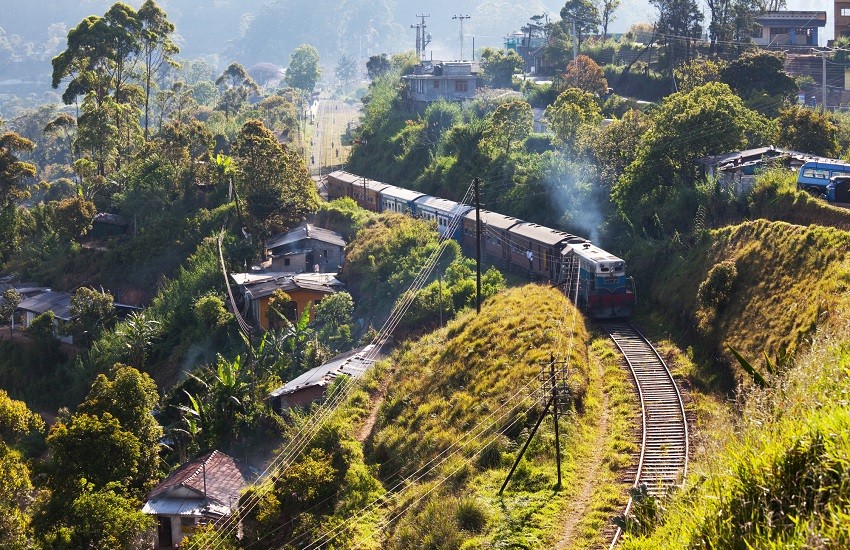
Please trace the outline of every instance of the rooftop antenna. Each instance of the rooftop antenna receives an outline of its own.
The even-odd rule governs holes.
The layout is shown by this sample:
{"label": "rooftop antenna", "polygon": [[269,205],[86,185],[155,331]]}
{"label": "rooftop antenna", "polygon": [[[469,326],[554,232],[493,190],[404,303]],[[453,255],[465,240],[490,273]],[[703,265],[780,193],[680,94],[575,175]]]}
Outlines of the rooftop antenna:
{"label": "rooftop antenna", "polygon": [[464,54],[464,33],[463,28],[464,24],[464,20],[472,18],[468,15],[454,15],[451,19],[460,21],[460,56],[459,60],[463,62]]}

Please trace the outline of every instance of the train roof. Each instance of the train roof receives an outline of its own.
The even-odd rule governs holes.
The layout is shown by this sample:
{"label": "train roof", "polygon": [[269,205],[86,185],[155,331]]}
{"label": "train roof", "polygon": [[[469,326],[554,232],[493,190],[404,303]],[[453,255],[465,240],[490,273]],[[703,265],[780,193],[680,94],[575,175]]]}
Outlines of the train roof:
{"label": "train roof", "polygon": [[431,209],[453,216],[457,214],[463,214],[473,208],[472,206],[455,202],[447,199],[426,195],[416,199],[417,208],[422,207]]}
{"label": "train roof", "polygon": [[580,237],[533,223],[527,222],[523,222],[512,227],[510,233],[550,245],[554,245],[566,241],[570,241],[576,239],[585,240]]}
{"label": "train roof", "polygon": [[338,170],[328,174],[327,177],[331,178],[348,183],[353,183],[357,181],[362,179],[361,177],[343,170]]}
{"label": "train roof", "polygon": [[581,243],[571,243],[564,249],[563,253],[566,253],[571,250],[576,254],[589,260],[594,262],[605,261],[622,261],[622,259],[594,245],[588,241]]}
{"label": "train roof", "polygon": [[[367,179],[365,183],[366,188],[372,191],[381,192],[389,186],[388,184],[373,180],[369,180]],[[359,182],[355,182],[354,185],[364,186],[362,180]]]}
{"label": "train roof", "polygon": [[423,193],[410,190],[391,185],[389,185],[380,191],[382,195],[398,199],[409,201],[414,201],[417,199],[426,195]]}
{"label": "train roof", "polygon": [[[481,210],[480,213],[481,221],[482,225],[504,230],[508,229],[519,223],[522,223],[522,220],[487,210]],[[463,216],[467,220],[475,221],[476,217],[475,209],[473,208]]]}

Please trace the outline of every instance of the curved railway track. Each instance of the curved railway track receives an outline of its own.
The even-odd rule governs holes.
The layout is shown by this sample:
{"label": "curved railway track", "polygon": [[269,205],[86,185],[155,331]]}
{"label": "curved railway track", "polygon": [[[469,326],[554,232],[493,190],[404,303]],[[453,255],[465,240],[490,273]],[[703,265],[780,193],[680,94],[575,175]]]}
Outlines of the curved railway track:
{"label": "curved railway track", "polygon": [[[649,495],[662,496],[669,488],[681,484],[687,473],[689,446],[687,423],[683,401],[677,385],[667,366],[656,350],[640,332],[628,323],[604,323],[600,325],[608,334],[622,353],[631,371],[641,405],[641,449],[633,486],[646,484]],[[611,549],[617,544],[622,531],[618,528],[613,537]],[[629,514],[632,504],[631,497],[625,509],[625,514]]]}

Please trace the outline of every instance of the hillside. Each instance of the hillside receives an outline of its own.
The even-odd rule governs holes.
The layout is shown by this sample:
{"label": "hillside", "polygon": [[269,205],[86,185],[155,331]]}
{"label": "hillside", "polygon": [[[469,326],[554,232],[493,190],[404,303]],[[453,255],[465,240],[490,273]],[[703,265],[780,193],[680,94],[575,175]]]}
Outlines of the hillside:
{"label": "hillside", "polygon": [[[676,318],[681,330],[694,323],[684,340],[704,343],[703,353],[725,353],[726,344],[737,348],[765,380],[761,385],[737,368],[746,385],[738,390],[734,412],[723,424],[699,407],[697,425],[713,439],[718,452],[702,455],[693,466],[684,491],[677,494],[649,521],[630,535],[624,548],[739,547],[801,547],[844,548],[848,543],[846,512],[850,497],[846,459],[850,447],[847,441],[850,412],[845,396],[850,389],[845,335],[850,309],[847,298],[849,233],[834,228],[797,226],[760,220],[707,232],[691,250],[681,251],[655,283],[654,301],[660,315],[682,312]],[[713,308],[699,302],[699,287],[715,264],[735,265],[738,275],[729,278],[728,295]],[[696,380],[722,379],[724,375],[699,366],[692,374]],[[696,398],[703,403],[711,395]]]}
{"label": "hillside", "polygon": [[[604,342],[593,344],[582,320],[559,292],[531,284],[500,294],[484,303],[480,317],[471,313],[396,353],[390,361],[385,382],[386,395],[380,407],[378,421],[366,444],[366,460],[375,464],[385,486],[406,478],[408,484],[387,512],[397,518],[383,547],[406,548],[411,541],[444,540],[449,548],[476,548],[497,545],[549,548],[568,535],[571,547],[582,547],[599,540],[602,523],[622,504],[622,490],[613,489],[619,471],[630,463],[630,391],[625,375],[617,366]],[[496,494],[541,408],[534,398],[541,367],[553,357],[569,360],[570,411],[560,420],[564,475],[563,487],[555,491],[554,434],[551,420],[544,422],[502,498]]]}

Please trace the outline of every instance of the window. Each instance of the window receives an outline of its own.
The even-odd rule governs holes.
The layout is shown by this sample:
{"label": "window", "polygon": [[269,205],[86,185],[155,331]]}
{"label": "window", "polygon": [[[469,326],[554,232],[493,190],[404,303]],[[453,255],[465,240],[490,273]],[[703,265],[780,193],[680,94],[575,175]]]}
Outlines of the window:
{"label": "window", "polygon": [[771,28],[770,31],[771,36],[781,35],[785,34],[789,34],[789,29],[787,28]]}
{"label": "window", "polygon": [[841,8],[840,13],[841,16],[844,17],[850,17],[850,8]]}
{"label": "window", "polygon": [[285,258],[284,261],[284,265],[286,266],[290,266],[290,260],[289,258]]}
{"label": "window", "polygon": [[829,170],[820,170],[808,168],[803,171],[803,177],[823,179],[827,179],[829,176]]}
{"label": "window", "polygon": [[433,83],[433,88],[435,89],[439,89],[440,85],[439,81],[438,80],[434,80]]}
{"label": "window", "polygon": [[455,92],[467,92],[468,90],[468,85],[467,81],[455,81]]}
{"label": "window", "polygon": [[328,252],[327,250],[323,250],[323,257],[326,258],[328,257]]}

